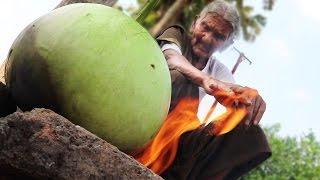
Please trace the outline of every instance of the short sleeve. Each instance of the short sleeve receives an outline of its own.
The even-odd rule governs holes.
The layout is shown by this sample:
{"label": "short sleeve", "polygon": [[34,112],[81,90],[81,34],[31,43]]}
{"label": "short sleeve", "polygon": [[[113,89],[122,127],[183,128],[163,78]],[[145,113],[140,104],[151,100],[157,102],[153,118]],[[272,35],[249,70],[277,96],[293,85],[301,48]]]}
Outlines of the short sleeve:
{"label": "short sleeve", "polygon": [[183,49],[182,44],[184,37],[183,38],[183,33],[184,29],[179,26],[172,26],[168,28],[161,32],[159,36],[157,36],[156,40],[160,43],[161,41],[165,41],[170,42],[175,44],[181,49]]}
{"label": "short sleeve", "polygon": [[181,49],[174,43],[170,43],[168,42],[166,43],[161,46],[161,50],[164,52],[166,50],[171,49],[175,51],[181,55],[182,55]]}

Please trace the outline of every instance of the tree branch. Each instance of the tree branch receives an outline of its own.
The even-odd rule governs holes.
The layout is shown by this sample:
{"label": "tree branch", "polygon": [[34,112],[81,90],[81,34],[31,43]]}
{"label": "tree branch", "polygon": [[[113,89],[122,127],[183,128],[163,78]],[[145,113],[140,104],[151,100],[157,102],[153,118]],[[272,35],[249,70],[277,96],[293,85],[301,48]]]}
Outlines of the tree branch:
{"label": "tree branch", "polygon": [[180,16],[186,4],[186,0],[176,0],[174,3],[168,10],[165,14],[156,25],[153,26],[150,31],[151,35],[155,36],[157,34],[166,26],[170,24],[172,24],[176,22],[178,17]]}

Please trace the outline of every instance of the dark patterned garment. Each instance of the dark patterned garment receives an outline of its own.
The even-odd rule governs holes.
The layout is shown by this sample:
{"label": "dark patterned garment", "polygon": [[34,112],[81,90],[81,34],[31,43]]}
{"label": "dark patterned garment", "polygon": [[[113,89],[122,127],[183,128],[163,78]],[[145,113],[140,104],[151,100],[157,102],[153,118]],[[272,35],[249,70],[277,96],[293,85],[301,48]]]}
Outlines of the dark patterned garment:
{"label": "dark patterned garment", "polygon": [[[179,143],[179,147],[177,155],[171,167],[164,172],[161,176],[166,179],[183,180],[201,180],[212,179],[222,172],[228,172],[223,179],[236,179],[254,168],[271,156],[271,151],[269,145],[262,129],[258,126],[252,126],[246,129],[242,123],[230,132],[220,136],[211,136],[209,132],[215,124],[211,123],[206,126],[202,126],[195,130],[184,133],[181,137]],[[164,43],[175,43],[181,49],[182,53],[190,63],[194,65],[196,60],[192,53],[190,37],[182,26],[174,25],[161,32],[157,39],[158,43],[161,45]],[[174,108],[180,100],[187,97],[198,98],[199,94],[199,88],[178,71],[174,69],[170,69],[172,85],[172,93],[170,111]]]}

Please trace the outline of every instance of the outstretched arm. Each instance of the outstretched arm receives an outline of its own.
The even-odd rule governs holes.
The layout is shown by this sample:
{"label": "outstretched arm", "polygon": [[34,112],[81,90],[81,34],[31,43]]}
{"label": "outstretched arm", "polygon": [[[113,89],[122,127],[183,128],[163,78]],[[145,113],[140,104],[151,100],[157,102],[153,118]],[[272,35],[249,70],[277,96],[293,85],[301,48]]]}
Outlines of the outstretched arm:
{"label": "outstretched arm", "polygon": [[166,49],[164,53],[166,59],[169,67],[169,69],[174,69],[180,72],[190,80],[194,83],[203,88],[207,94],[214,96],[218,102],[225,106],[246,106],[248,113],[245,122],[246,125],[254,124],[258,124],[266,108],[266,104],[256,90],[248,87],[244,87],[234,84],[230,83],[226,83],[218,80],[201,71],[192,65],[184,56],[180,54],[176,51],[171,49]]}
{"label": "outstretched arm", "polygon": [[231,88],[231,86],[238,86],[233,84],[228,83],[224,83],[220,81],[215,79],[207,74],[201,71],[192,65],[185,57],[174,50],[170,49],[168,49],[164,51],[165,59],[166,57],[167,61],[170,70],[176,70],[182,73],[183,75],[194,83],[203,88],[207,94],[215,96],[216,99],[221,103],[226,106],[231,106],[227,103],[231,103],[231,99],[230,99],[234,94]]}

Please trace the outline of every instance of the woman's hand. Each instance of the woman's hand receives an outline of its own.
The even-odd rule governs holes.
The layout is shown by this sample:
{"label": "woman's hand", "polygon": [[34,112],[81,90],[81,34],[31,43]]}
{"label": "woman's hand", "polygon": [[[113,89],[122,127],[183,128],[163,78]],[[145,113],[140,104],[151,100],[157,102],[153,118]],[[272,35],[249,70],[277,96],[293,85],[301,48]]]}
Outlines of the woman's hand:
{"label": "woman's hand", "polygon": [[246,102],[247,114],[245,118],[245,125],[249,126],[250,125],[252,124],[257,125],[260,121],[266,109],[266,104],[262,97],[259,95],[258,91],[252,88],[246,87],[234,87],[232,88],[231,88],[235,94],[238,100],[242,102]]}
{"label": "woman's hand", "polygon": [[214,96],[217,101],[221,104],[227,107],[245,107],[247,111],[247,115],[246,115],[244,123],[248,126],[252,124],[257,125],[260,121],[264,113],[266,108],[266,104],[262,98],[259,94],[257,90],[247,87],[243,87],[236,84],[222,82],[211,77],[210,77],[203,80],[202,86],[207,94]]}

